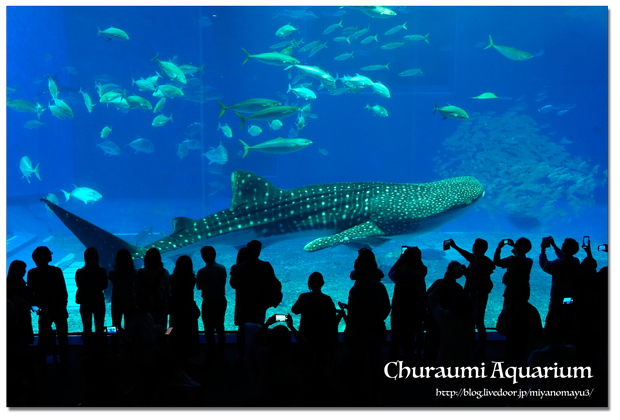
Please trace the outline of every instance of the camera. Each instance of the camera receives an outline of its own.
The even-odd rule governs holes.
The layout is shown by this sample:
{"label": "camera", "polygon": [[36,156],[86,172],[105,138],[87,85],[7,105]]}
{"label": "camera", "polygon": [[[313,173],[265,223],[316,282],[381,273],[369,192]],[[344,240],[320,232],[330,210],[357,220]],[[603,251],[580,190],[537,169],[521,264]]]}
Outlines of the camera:
{"label": "camera", "polygon": [[117,332],[117,327],[113,326],[109,326],[111,327],[104,327],[106,333],[109,334],[116,334]]}
{"label": "camera", "polygon": [[450,247],[452,242],[452,239],[448,239],[443,241],[443,250],[446,251],[451,248]]}
{"label": "camera", "polygon": [[607,244],[603,244],[598,246],[598,250],[601,251],[608,252],[608,246]]}
{"label": "camera", "polygon": [[276,322],[286,322],[287,319],[287,315],[277,314],[276,313],[275,318]]}
{"label": "camera", "polygon": [[512,239],[504,239],[503,242],[506,245],[514,246],[514,243]]}
{"label": "camera", "polygon": [[409,247],[407,246],[402,246],[401,249],[401,255],[403,255]]}
{"label": "camera", "polygon": [[573,303],[573,299],[569,297],[565,297],[567,298],[564,298],[562,303],[565,304],[571,304]]}
{"label": "camera", "polygon": [[582,246],[585,247],[589,247],[590,245],[590,237],[588,236],[584,236],[583,238],[583,242]]}

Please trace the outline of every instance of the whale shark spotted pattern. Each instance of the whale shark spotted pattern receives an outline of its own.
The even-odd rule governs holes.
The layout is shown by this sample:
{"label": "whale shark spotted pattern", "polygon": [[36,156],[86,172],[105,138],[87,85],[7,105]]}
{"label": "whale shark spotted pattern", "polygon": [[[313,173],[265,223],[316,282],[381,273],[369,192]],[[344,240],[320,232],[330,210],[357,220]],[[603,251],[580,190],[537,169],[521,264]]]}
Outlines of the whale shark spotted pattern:
{"label": "whale shark spotted pattern", "polygon": [[395,238],[416,236],[435,229],[461,216],[484,196],[484,188],[475,177],[464,176],[423,184],[406,184],[375,182],[351,182],[319,184],[287,189],[281,189],[256,174],[238,169],[231,174],[232,201],[229,208],[197,220],[181,217],[173,219],[173,233],[144,247],[138,247],[128,243],[49,202],[41,198],[87,247],[103,248],[112,255],[123,247],[131,251],[135,259],[142,259],[147,249],[156,248],[165,256],[177,256],[197,251],[203,246],[223,244],[240,247],[255,238],[265,245],[295,237],[325,235],[313,240],[303,248],[307,251],[315,251],[340,245],[364,246],[369,245],[376,246]]}

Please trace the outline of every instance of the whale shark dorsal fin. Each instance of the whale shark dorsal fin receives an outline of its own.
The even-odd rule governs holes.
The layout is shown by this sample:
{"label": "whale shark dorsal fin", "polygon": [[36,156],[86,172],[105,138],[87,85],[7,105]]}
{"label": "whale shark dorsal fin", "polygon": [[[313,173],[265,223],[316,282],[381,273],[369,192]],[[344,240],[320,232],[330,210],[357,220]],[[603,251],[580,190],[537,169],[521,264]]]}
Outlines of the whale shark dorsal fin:
{"label": "whale shark dorsal fin", "polygon": [[263,203],[266,197],[273,197],[282,190],[262,177],[248,171],[240,170],[235,170],[231,176],[231,182],[232,198],[229,210],[233,211],[243,205],[254,205],[255,202]]}
{"label": "whale shark dorsal fin", "polygon": [[196,222],[195,220],[190,218],[184,217],[178,217],[173,219],[173,231],[171,235],[171,236],[182,232],[188,228],[189,227],[193,227],[193,226]]}

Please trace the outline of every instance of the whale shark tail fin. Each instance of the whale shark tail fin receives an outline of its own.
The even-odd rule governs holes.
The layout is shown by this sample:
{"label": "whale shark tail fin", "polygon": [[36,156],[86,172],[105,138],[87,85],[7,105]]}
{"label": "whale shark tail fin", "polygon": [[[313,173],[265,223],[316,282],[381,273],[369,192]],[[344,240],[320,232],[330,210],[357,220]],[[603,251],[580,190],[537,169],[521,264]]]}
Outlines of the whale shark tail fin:
{"label": "whale shark tail fin", "polygon": [[113,267],[118,251],[124,248],[130,251],[134,260],[143,258],[146,249],[131,244],[100,228],[93,224],[72,213],[67,211],[55,204],[44,198],[39,200],[44,202],[79,240],[86,248],[96,248],[98,252],[100,261],[100,265],[108,270]]}
{"label": "whale shark tail fin", "polygon": [[231,182],[232,198],[229,210],[233,211],[243,205],[253,207],[256,203],[260,204],[264,202],[266,197],[270,197],[275,198],[280,193],[281,189],[262,177],[250,172],[242,170],[235,170],[231,176]]}

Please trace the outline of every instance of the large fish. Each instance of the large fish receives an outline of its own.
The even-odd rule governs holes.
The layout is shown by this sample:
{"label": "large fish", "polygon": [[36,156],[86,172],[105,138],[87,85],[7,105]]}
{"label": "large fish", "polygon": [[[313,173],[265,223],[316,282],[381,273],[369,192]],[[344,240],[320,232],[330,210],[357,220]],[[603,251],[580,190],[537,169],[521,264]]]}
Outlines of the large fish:
{"label": "large fish", "polygon": [[508,58],[515,61],[523,61],[529,59],[533,57],[533,55],[527,52],[516,49],[517,48],[503,46],[495,45],[492,40],[491,35],[489,35],[489,44],[483,49],[487,49],[493,47],[503,55]]}
{"label": "large fish", "polygon": [[117,251],[124,248],[131,252],[135,260],[142,260],[148,248],[157,248],[165,257],[174,257],[199,251],[205,245],[227,245],[242,248],[249,240],[258,239],[266,246],[282,240],[305,236],[316,237],[303,248],[307,251],[315,251],[340,245],[359,247],[369,245],[378,246],[390,240],[418,236],[433,230],[463,215],[484,196],[484,188],[476,178],[467,176],[447,179],[424,184],[405,184],[374,182],[348,182],[311,185],[288,189],[281,189],[260,176],[240,169],[231,174],[232,201],[229,207],[199,220],[181,217],[173,219],[173,233],[144,247],[138,247],[125,241],[52,203],[48,199],[40,198],[76,236],[84,246],[97,248],[102,266],[109,268],[113,264]]}

